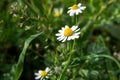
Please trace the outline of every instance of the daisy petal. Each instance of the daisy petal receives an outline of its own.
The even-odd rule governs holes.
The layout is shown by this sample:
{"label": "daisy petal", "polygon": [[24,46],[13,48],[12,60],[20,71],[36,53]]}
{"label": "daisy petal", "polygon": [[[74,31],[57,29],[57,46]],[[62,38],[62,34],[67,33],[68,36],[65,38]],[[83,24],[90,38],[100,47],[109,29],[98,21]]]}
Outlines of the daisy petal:
{"label": "daisy petal", "polygon": [[77,26],[73,26],[72,29],[74,31],[79,27]]}
{"label": "daisy petal", "polygon": [[83,6],[79,9],[83,10],[87,7]]}
{"label": "daisy petal", "polygon": [[57,33],[56,36],[61,36],[62,34],[61,33]]}
{"label": "daisy petal", "polygon": [[78,3],[78,5],[80,8],[82,4],[80,3]]}
{"label": "daisy petal", "polygon": [[37,79],[42,80],[46,78],[49,78],[49,74],[50,68],[48,67],[47,66],[45,70],[39,70],[38,73],[34,73],[35,75],[35,79],[37,80],[39,80]]}
{"label": "daisy petal", "polygon": [[68,37],[65,37],[62,42],[65,42],[67,38]]}
{"label": "daisy petal", "polygon": [[36,76],[40,74],[39,73],[35,73]]}
{"label": "daisy petal", "polygon": [[77,32],[81,29],[79,27],[78,29],[73,32]]}
{"label": "daisy petal", "polygon": [[83,4],[79,3],[78,3],[78,5],[72,5],[74,6],[67,8],[70,9],[66,12],[71,16],[78,15],[79,13],[83,13],[81,12],[87,7],[81,5]]}
{"label": "daisy petal", "polygon": [[35,79],[39,79],[40,77],[41,76],[37,76],[36,78],[35,76]]}
{"label": "daisy petal", "polygon": [[44,70],[47,72],[51,71],[50,70],[48,67]]}
{"label": "daisy petal", "polygon": [[77,25],[76,27],[75,25],[70,28],[69,27],[68,25],[65,25],[65,27],[61,27],[63,28],[57,32],[60,32],[56,34],[57,38],[58,41],[62,41],[63,42],[71,40],[74,40],[75,38],[79,38],[80,31],[79,33],[80,27],[79,29]]}
{"label": "daisy petal", "polygon": [[65,24],[65,28],[68,28],[70,26],[66,25]]}

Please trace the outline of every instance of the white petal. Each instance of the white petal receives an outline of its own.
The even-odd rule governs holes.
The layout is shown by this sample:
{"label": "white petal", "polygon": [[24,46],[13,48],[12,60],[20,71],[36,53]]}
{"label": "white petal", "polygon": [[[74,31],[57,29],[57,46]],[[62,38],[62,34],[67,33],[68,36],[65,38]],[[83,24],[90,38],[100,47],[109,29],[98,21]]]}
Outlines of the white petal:
{"label": "white petal", "polygon": [[57,38],[58,39],[64,38],[64,35],[62,35]]}
{"label": "white petal", "polygon": [[75,34],[75,36],[74,34],[75,38],[79,38],[79,34]]}
{"label": "white petal", "polygon": [[74,16],[74,11],[72,10],[70,10],[66,13],[69,13],[70,16]]}
{"label": "white petal", "polygon": [[78,13],[82,13],[81,9],[78,9],[77,11]]}
{"label": "white petal", "polygon": [[71,10],[68,10],[67,14],[68,12],[70,16],[79,15],[77,14],[82,13],[82,9],[83,10],[87,7],[83,6],[80,6],[83,4],[79,3],[78,6],[79,8],[75,10],[72,9],[72,7],[67,8]]}
{"label": "white petal", "polygon": [[77,26],[72,26],[71,30],[72,29],[74,31],[79,27]]}
{"label": "white petal", "polygon": [[65,28],[66,27],[62,27],[62,32]]}
{"label": "white petal", "polygon": [[76,11],[76,15],[80,14],[78,13],[80,12]]}
{"label": "white petal", "polygon": [[79,36],[75,36],[75,38],[79,38]]}
{"label": "white petal", "polygon": [[67,40],[71,40],[73,38],[71,36],[67,38]]}
{"label": "white petal", "polygon": [[83,10],[87,7],[84,6],[81,6],[80,9]]}
{"label": "white petal", "polygon": [[43,80],[43,78],[42,76],[40,80]]}
{"label": "white petal", "polygon": [[44,77],[48,79],[49,77],[48,76]]}
{"label": "white petal", "polygon": [[69,9],[73,8],[71,7],[67,8]]}
{"label": "white petal", "polygon": [[59,41],[64,40],[64,38],[66,37],[62,36],[57,38]]}
{"label": "white petal", "polygon": [[60,33],[61,33],[64,31],[62,30],[57,31]]}
{"label": "white petal", "polygon": [[60,12],[62,15],[63,9],[63,8],[60,8]]}
{"label": "white petal", "polygon": [[65,25],[65,29],[68,28],[70,27],[67,25]]}
{"label": "white petal", "polygon": [[50,70],[50,68],[48,67],[44,70],[47,72],[51,71]]}
{"label": "white petal", "polygon": [[62,34],[60,33],[58,33],[54,35],[58,36],[62,36]]}
{"label": "white petal", "polygon": [[81,32],[77,32],[76,34],[75,32],[75,35],[79,35],[80,33]]}
{"label": "white petal", "polygon": [[79,8],[82,4],[80,3],[78,4]]}
{"label": "white petal", "polygon": [[73,32],[77,32],[81,29],[79,27],[78,29]]}
{"label": "white petal", "polygon": [[66,12],[68,13],[72,12],[70,11],[70,10]]}
{"label": "white petal", "polygon": [[73,35],[76,39],[76,36],[79,36],[79,34],[73,34]]}
{"label": "white petal", "polygon": [[67,38],[66,36],[62,42],[65,42]]}
{"label": "white petal", "polygon": [[79,8],[79,13],[83,13],[82,12]]}
{"label": "white petal", "polygon": [[39,79],[40,77],[41,76],[37,76],[36,78],[35,76],[35,79]]}
{"label": "white petal", "polygon": [[72,41],[74,39],[76,38],[73,36],[71,36]]}
{"label": "white petal", "polygon": [[72,12],[68,15],[73,16],[74,16],[74,12]]}
{"label": "white petal", "polygon": [[35,73],[36,76],[41,75],[39,73]]}
{"label": "white petal", "polygon": [[39,70],[38,73],[41,74],[42,72],[42,70]]}
{"label": "white petal", "polygon": [[79,36],[80,32],[73,34],[74,38],[79,38]]}

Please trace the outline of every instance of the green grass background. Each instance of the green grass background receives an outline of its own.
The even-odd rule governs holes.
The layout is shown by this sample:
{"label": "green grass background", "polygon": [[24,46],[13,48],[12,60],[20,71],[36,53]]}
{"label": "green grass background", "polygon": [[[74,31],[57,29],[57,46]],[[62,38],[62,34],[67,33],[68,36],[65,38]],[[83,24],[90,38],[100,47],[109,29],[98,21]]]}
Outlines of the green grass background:
{"label": "green grass background", "polygon": [[[69,7],[76,3],[82,3],[82,5],[86,6],[86,8],[83,12],[83,13],[77,16],[78,17],[78,21],[77,25],[81,28],[81,33],[80,38],[76,40],[75,54],[74,55],[72,59],[72,63],[69,66],[64,79],[67,80],[119,80],[120,78],[120,22],[120,0],[1,0],[0,3],[0,80],[13,80],[13,76],[17,75],[15,70],[16,64],[19,64],[18,59],[20,59],[19,56],[22,51],[24,47],[24,42],[32,35],[37,34],[43,32],[43,34],[31,39],[35,39],[30,43],[31,44],[27,43],[28,47],[26,48],[27,50],[25,53],[23,61],[24,62],[23,67],[23,71],[21,72],[19,80],[34,80],[34,73],[38,71],[39,69],[43,69],[47,66],[51,67],[53,74],[50,78],[50,80],[56,80],[59,76],[61,73],[61,71],[56,71],[55,68],[59,66],[63,68],[66,61],[68,57],[68,53],[70,49],[71,48],[65,46],[69,44],[70,43],[62,43],[58,41],[57,40],[55,35],[62,26],[63,28],[66,24],[70,26],[75,25],[74,17],[70,17],[67,13]],[[54,8],[63,8],[63,12],[61,16],[59,17],[55,17],[54,14]],[[72,43],[72,41],[69,42]]]}

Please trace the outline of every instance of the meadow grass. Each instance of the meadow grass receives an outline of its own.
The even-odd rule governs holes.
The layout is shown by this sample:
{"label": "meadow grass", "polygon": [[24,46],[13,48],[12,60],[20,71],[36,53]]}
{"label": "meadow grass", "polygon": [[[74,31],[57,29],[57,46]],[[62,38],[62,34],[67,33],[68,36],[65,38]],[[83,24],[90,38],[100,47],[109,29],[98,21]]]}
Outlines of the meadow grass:
{"label": "meadow grass", "polygon": [[10,0],[1,0],[0,7],[0,54],[0,80],[33,80],[37,79],[44,80],[120,80],[120,35],[119,37],[120,31],[120,0],[18,0],[14,1]]}

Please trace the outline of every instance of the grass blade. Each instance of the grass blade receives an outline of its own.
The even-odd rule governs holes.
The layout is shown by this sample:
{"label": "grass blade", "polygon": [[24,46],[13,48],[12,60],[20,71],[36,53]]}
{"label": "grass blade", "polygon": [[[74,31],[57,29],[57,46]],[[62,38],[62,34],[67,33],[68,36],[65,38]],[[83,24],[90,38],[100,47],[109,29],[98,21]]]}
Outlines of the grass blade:
{"label": "grass blade", "polygon": [[15,73],[13,79],[14,80],[18,80],[19,79],[21,74],[23,70],[24,61],[25,57],[25,54],[30,43],[30,42],[43,33],[41,31],[41,33],[30,36],[25,42],[24,45],[22,52],[20,54],[19,59],[17,63],[15,68],[15,72],[13,73]]}

